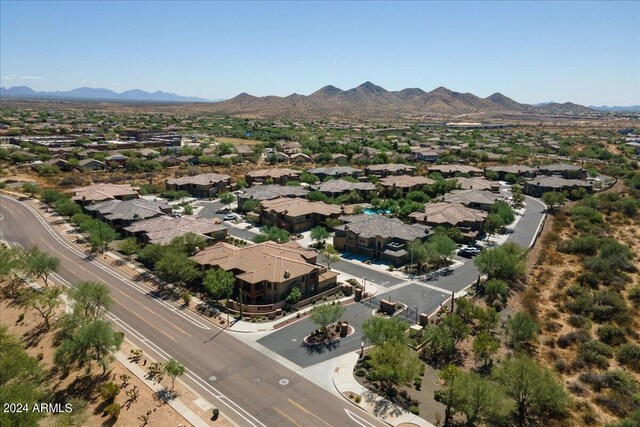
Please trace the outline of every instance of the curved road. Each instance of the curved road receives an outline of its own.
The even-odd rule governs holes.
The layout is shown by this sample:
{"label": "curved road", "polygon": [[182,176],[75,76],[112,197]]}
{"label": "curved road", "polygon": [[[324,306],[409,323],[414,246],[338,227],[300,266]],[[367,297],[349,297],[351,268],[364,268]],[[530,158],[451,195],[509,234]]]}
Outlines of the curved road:
{"label": "curved road", "polygon": [[351,426],[374,427],[386,425],[343,399],[330,393],[260,353],[188,310],[181,310],[178,304],[153,297],[153,289],[135,280],[98,259],[88,259],[86,254],[47,222],[40,211],[26,203],[0,195],[0,230],[7,241],[17,243],[26,248],[36,246],[61,260],[60,270],[51,278],[68,286],[84,280],[105,282],[110,288],[116,302],[107,315],[134,344],[158,360],[174,357],[187,367],[187,374],[181,379],[203,397],[219,408],[227,418],[240,426],[323,426]]}

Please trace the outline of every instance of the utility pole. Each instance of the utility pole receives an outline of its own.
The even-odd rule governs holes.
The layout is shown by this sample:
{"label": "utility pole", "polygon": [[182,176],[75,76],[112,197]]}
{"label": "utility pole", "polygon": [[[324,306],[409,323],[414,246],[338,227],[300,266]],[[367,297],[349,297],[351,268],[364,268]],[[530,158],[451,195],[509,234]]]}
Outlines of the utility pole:
{"label": "utility pole", "polygon": [[367,278],[365,277],[363,277],[363,295],[362,297],[363,299],[366,298],[366,282]]}

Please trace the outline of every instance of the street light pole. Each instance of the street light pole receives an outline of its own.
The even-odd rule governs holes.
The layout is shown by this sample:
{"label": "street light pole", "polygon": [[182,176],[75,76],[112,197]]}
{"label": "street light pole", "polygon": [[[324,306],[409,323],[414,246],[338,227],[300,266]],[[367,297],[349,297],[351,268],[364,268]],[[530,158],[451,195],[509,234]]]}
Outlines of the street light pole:
{"label": "street light pole", "polygon": [[418,306],[414,306],[416,314],[416,324],[420,323],[419,322]]}
{"label": "street light pole", "polygon": [[365,277],[363,277],[363,295],[362,297],[363,299],[366,298],[366,282],[367,278]]}

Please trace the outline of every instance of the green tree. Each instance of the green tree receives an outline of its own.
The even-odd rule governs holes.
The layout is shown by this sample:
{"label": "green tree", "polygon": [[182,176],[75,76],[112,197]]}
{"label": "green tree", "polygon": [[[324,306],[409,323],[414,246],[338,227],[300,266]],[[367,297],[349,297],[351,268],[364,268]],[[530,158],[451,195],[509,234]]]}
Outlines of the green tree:
{"label": "green tree", "polygon": [[372,317],[363,323],[362,328],[364,338],[374,345],[377,346],[381,345],[386,342],[397,342],[403,344],[407,344],[407,337],[406,332],[409,326],[408,323],[397,318],[385,319],[376,317]]}
{"label": "green tree", "polygon": [[35,183],[27,182],[23,184],[22,185],[22,191],[26,192],[30,197],[34,197],[36,193],[37,194],[38,194],[43,190]]}
{"label": "green tree", "polygon": [[526,264],[523,256],[524,250],[516,244],[512,243],[506,243],[499,247],[491,249],[483,249],[474,261],[475,265],[482,273],[487,274],[490,279],[496,278],[506,281],[513,281],[518,280],[524,276]]}
{"label": "green tree", "polygon": [[515,418],[518,426],[522,427],[535,418],[562,413],[569,402],[569,398],[564,390],[562,385],[558,383],[551,372],[527,357],[519,356],[507,360],[494,372],[494,377],[501,385],[506,396],[515,402]]}
{"label": "green tree", "polygon": [[207,241],[204,237],[199,235],[192,232],[189,232],[184,235],[177,237],[172,241],[171,246],[179,248],[183,248],[185,252],[189,255],[194,255],[198,250],[203,248],[207,246]]}
{"label": "green tree", "polygon": [[491,357],[500,349],[500,341],[488,332],[480,332],[474,339],[472,346],[475,358],[483,363],[483,367],[485,370],[491,361]]}
{"label": "green tree", "polygon": [[82,317],[87,319],[96,320],[106,311],[113,305],[113,299],[108,288],[105,284],[98,282],[84,281],[76,284],[68,293],[70,298],[74,303],[74,311]]}
{"label": "green tree", "polygon": [[194,211],[193,206],[191,205],[185,205],[183,208],[183,214],[186,215],[192,215]]}
{"label": "green tree", "polygon": [[75,365],[81,367],[85,366],[90,370],[90,362],[95,361],[103,370],[103,374],[106,374],[107,368],[110,363],[114,359],[114,355],[119,349],[124,337],[122,333],[115,332],[110,323],[99,319],[82,325],[78,329],[74,336],[62,342],[56,350],[54,358],[55,362],[58,366],[68,368]]}
{"label": "green tree", "polygon": [[421,363],[411,350],[405,344],[395,341],[390,341],[375,347],[370,354],[371,371],[376,380],[380,381],[387,390],[393,389],[397,386],[405,384],[413,380],[420,373]]}
{"label": "green tree", "polygon": [[496,234],[499,230],[503,228],[505,224],[500,216],[492,213],[487,216],[483,224],[483,231],[489,236]]}
{"label": "green tree", "polygon": [[542,195],[543,202],[548,206],[551,211],[553,211],[559,208],[563,207],[566,202],[566,198],[563,192],[547,192]]}
{"label": "green tree", "polygon": [[525,344],[530,342],[535,336],[538,330],[538,326],[534,318],[525,312],[516,312],[506,323],[506,328],[513,348],[519,349]]}
{"label": "green tree", "polygon": [[235,283],[235,275],[231,272],[220,269],[210,269],[205,274],[203,281],[203,286],[208,294],[215,300],[226,299],[231,296]]}
{"label": "green tree", "polygon": [[317,242],[321,245],[323,245],[325,240],[329,238],[331,236],[330,235],[329,231],[325,228],[321,226],[317,226],[312,229],[311,228],[310,236],[313,241]]}
{"label": "green tree", "polygon": [[302,296],[302,293],[299,287],[293,287],[289,292],[285,300],[287,303],[292,305],[297,303],[301,300]]}
{"label": "green tree", "polygon": [[140,246],[134,237],[130,237],[121,241],[118,246],[118,250],[122,253],[127,256],[130,261],[132,256],[140,250]]}
{"label": "green tree", "polygon": [[72,397],[67,402],[72,406],[73,410],[69,412],[62,412],[56,415],[55,420],[55,427],[82,427],[86,425],[90,417],[90,415],[87,410],[87,402],[79,398]]}
{"label": "green tree", "polygon": [[429,245],[432,245],[438,254],[439,254],[443,257],[448,257],[456,250],[456,245],[454,241],[448,236],[444,234],[436,233],[429,240]]}
{"label": "green tree", "polygon": [[453,313],[444,317],[443,324],[449,334],[453,339],[456,345],[463,340],[469,335],[470,331],[470,327],[463,320],[458,314]]}
{"label": "green tree", "polygon": [[340,261],[340,255],[333,245],[326,245],[320,252],[321,257],[326,264],[328,269],[331,269],[331,265],[335,263]]}
{"label": "green tree", "polygon": [[12,282],[17,278],[20,271],[24,270],[25,252],[20,248],[10,248],[0,244],[0,281],[6,278],[12,278]]}
{"label": "green tree", "polygon": [[235,200],[235,196],[231,193],[225,193],[220,196],[220,202],[226,205],[231,203]]}
{"label": "green tree", "polygon": [[172,381],[171,386],[172,391],[175,387],[175,380],[176,378],[185,374],[186,370],[185,366],[181,364],[177,361],[171,357],[164,365],[164,369],[165,373],[170,376]]}
{"label": "green tree", "polygon": [[313,323],[314,323],[321,328],[326,335],[327,332],[327,328],[332,324],[338,321],[339,318],[344,314],[345,310],[343,306],[339,304],[322,304],[324,305],[315,306],[311,314],[311,319]]}
{"label": "green tree", "polygon": [[240,204],[238,210],[241,212],[246,213],[255,211],[259,209],[260,207],[260,203],[258,200],[252,199],[248,199],[250,200],[246,200]]}
{"label": "green tree", "polygon": [[256,243],[262,243],[268,241],[274,241],[280,243],[286,243],[290,241],[290,234],[285,230],[275,227],[263,226],[259,234],[252,239]]}
{"label": "green tree", "polygon": [[431,363],[434,367],[438,367],[446,365],[452,362],[457,352],[456,344],[454,339],[446,328],[440,325],[428,325],[424,332],[424,340],[425,344],[422,350],[422,356]]}
{"label": "green tree", "polygon": [[[0,325],[0,407],[4,408],[5,404],[23,402],[33,403],[47,401],[49,393],[45,386],[47,384],[44,368],[36,358],[31,356],[24,350],[22,342],[16,337],[8,332],[5,326]],[[38,427],[40,421],[46,414],[34,411],[29,411],[14,413],[4,410],[0,412],[0,425],[8,427]]]}
{"label": "green tree", "polygon": [[45,281],[45,286],[48,286],[48,279],[50,274],[58,271],[60,260],[49,255],[45,252],[36,247],[26,252],[24,264],[25,271],[28,276],[41,278]]}
{"label": "green tree", "polygon": [[454,381],[450,381],[446,383],[441,395],[446,395],[451,396],[451,412],[464,414],[466,418],[466,426],[473,427],[480,424],[487,425],[500,425],[508,415],[512,409],[512,405],[507,401],[503,392],[498,384],[473,372],[458,372]]}
{"label": "green tree", "polygon": [[163,279],[176,284],[181,287],[186,283],[196,279],[200,276],[200,271],[196,268],[195,264],[185,253],[173,250],[175,251],[167,251],[154,266]]}
{"label": "green tree", "polygon": [[490,210],[491,214],[497,215],[501,219],[504,226],[511,224],[515,219],[515,212],[508,203],[504,202],[496,202],[491,206]]}
{"label": "green tree", "polygon": [[44,327],[48,330],[50,327],[50,319],[55,313],[56,308],[61,304],[59,298],[62,293],[62,289],[59,287],[52,287],[50,288],[43,288],[38,290],[34,290],[30,288],[23,289],[20,293],[18,299],[20,306],[33,309],[43,318]]}

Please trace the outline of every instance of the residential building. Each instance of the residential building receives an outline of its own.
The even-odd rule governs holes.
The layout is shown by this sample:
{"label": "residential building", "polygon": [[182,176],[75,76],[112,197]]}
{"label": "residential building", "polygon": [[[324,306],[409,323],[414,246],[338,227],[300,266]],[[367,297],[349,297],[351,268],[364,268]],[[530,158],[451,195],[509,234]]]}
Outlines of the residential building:
{"label": "residential building", "polygon": [[322,167],[309,169],[308,172],[315,175],[323,182],[326,178],[339,178],[349,176],[356,178],[360,177],[363,173],[362,170],[354,168],[347,166],[336,166],[332,167]]}
{"label": "residential building", "polygon": [[336,197],[353,192],[355,192],[360,195],[363,199],[368,200],[377,191],[377,187],[373,183],[367,182],[353,182],[340,179],[332,179],[319,184],[310,186],[314,190],[319,191],[330,197]]}
{"label": "residential building", "polygon": [[412,151],[412,156],[414,160],[419,161],[433,163],[437,162],[439,159],[439,157],[443,150],[436,149],[425,147],[413,147],[411,151]]}
{"label": "residential building", "polygon": [[271,183],[276,184],[285,185],[289,180],[298,181],[300,176],[301,171],[285,168],[273,168],[271,169],[266,169],[250,171],[245,176],[245,181],[250,185],[261,183],[265,183],[271,181]]}
{"label": "residential building", "polygon": [[438,202],[425,204],[424,212],[415,212],[409,215],[411,221],[420,223],[434,228],[440,226],[448,228],[456,228],[461,231],[463,237],[466,242],[470,242],[476,239],[483,225],[488,213],[484,211],[468,207],[460,203],[450,203]]}
{"label": "residential building", "polygon": [[568,179],[557,176],[539,176],[524,183],[523,190],[525,194],[536,197],[541,197],[545,192],[559,191],[557,192],[575,190],[581,188],[589,192],[593,190],[593,185],[587,181],[575,179]]}
{"label": "residential building", "polygon": [[319,225],[324,225],[329,218],[337,218],[344,213],[344,209],[337,205],[328,204],[320,201],[314,202],[300,198],[291,198],[283,197],[276,199],[262,201],[260,211],[260,219],[263,224],[280,228],[292,233],[299,233],[310,229]]}
{"label": "residential building", "polygon": [[119,153],[116,153],[105,158],[105,161],[108,166],[113,167],[123,167],[129,159],[128,157]]}
{"label": "residential building", "polygon": [[506,201],[505,196],[494,192],[483,190],[469,189],[467,190],[454,190],[444,195],[442,199],[444,202],[451,203],[459,203],[471,208],[489,211],[492,205],[499,201]]}
{"label": "residential building", "polygon": [[422,176],[401,175],[399,176],[389,176],[380,180],[379,183],[382,187],[387,195],[396,195],[398,190],[403,197],[411,191],[419,191],[424,190],[425,187],[435,183],[435,181],[429,178]]}
{"label": "residential building", "polygon": [[227,227],[217,218],[211,219],[188,217],[159,216],[155,218],[142,220],[134,223],[124,228],[124,230],[145,243],[164,245],[170,244],[175,238],[184,236],[189,233],[193,233],[206,239],[208,245],[218,241],[224,241],[227,236]]}
{"label": "residential building", "polygon": [[295,153],[290,155],[291,162],[295,164],[313,163],[313,159],[309,156],[303,153]]}
{"label": "residential building", "polygon": [[167,155],[163,156],[160,156],[155,158],[154,160],[162,165],[166,167],[171,167],[178,166],[182,163],[178,158],[178,157],[171,155]]}
{"label": "residential building", "polygon": [[403,175],[413,175],[416,167],[412,166],[403,164],[377,164],[375,165],[370,165],[365,168],[365,175],[368,176],[372,175],[377,176],[380,178],[384,178],[388,176]]}
{"label": "residential building", "polygon": [[340,251],[365,255],[371,258],[383,260],[397,266],[407,262],[409,256],[406,245],[415,240],[425,240],[430,234],[429,227],[419,224],[408,225],[396,218],[390,218],[379,215],[368,215],[362,214],[338,217],[346,224],[335,227],[334,246]]}
{"label": "residential building", "polygon": [[517,177],[533,177],[537,175],[537,169],[524,165],[501,165],[499,166],[494,166],[488,167],[484,170],[488,171],[497,172],[499,180],[504,180],[506,175],[513,175]]}
{"label": "residential building", "polygon": [[117,200],[124,201],[139,198],[138,187],[133,187],[128,184],[124,184],[120,185],[114,184],[99,183],[83,187],[74,188],[72,191],[73,193],[72,200],[84,206],[97,202],[100,202],[110,200]]}
{"label": "residential building", "polygon": [[538,170],[541,174],[550,176],[551,175],[559,175],[565,178],[570,179],[583,179],[587,177],[587,173],[585,169],[579,166],[568,164],[561,164],[555,164],[538,166]]}
{"label": "residential building", "polygon": [[79,160],[77,168],[81,170],[86,171],[101,170],[105,168],[105,163],[102,162],[98,160],[90,158]]}
{"label": "residential building", "polygon": [[467,165],[435,165],[427,167],[428,173],[437,173],[441,174],[444,178],[448,178],[453,177],[458,175],[481,176],[483,175],[483,170],[476,167],[471,166]]}
{"label": "residential building", "polygon": [[309,190],[298,186],[268,185],[258,185],[244,190],[237,195],[238,201],[238,205],[240,206],[245,202],[249,200],[255,200],[260,201],[276,199],[282,197],[305,197],[309,194]]}
{"label": "residential building", "polygon": [[293,288],[300,288],[303,298],[307,298],[317,293],[336,287],[338,274],[317,263],[318,252],[303,249],[296,243],[278,244],[274,242],[266,242],[258,244],[238,247],[225,243],[218,243],[201,251],[191,258],[204,268],[216,268],[232,272],[236,278],[235,295],[241,294],[242,302],[252,304],[264,304],[275,303],[283,300]]}
{"label": "residential building", "polygon": [[461,189],[470,190],[468,189],[485,190],[496,192],[500,191],[500,185],[498,182],[492,181],[479,177],[458,177],[460,178],[455,178],[459,185]]}
{"label": "residential building", "polygon": [[209,173],[191,176],[185,176],[180,178],[170,179],[166,181],[166,186],[167,190],[182,191],[186,191],[194,197],[209,197],[230,190],[231,186],[231,180],[230,176],[216,173]]}
{"label": "residential building", "polygon": [[168,204],[164,202],[159,202],[146,199],[134,199],[124,201],[115,199],[92,204],[85,207],[87,211],[106,221],[115,228],[127,227],[134,222],[165,215],[172,213],[172,207]]}

